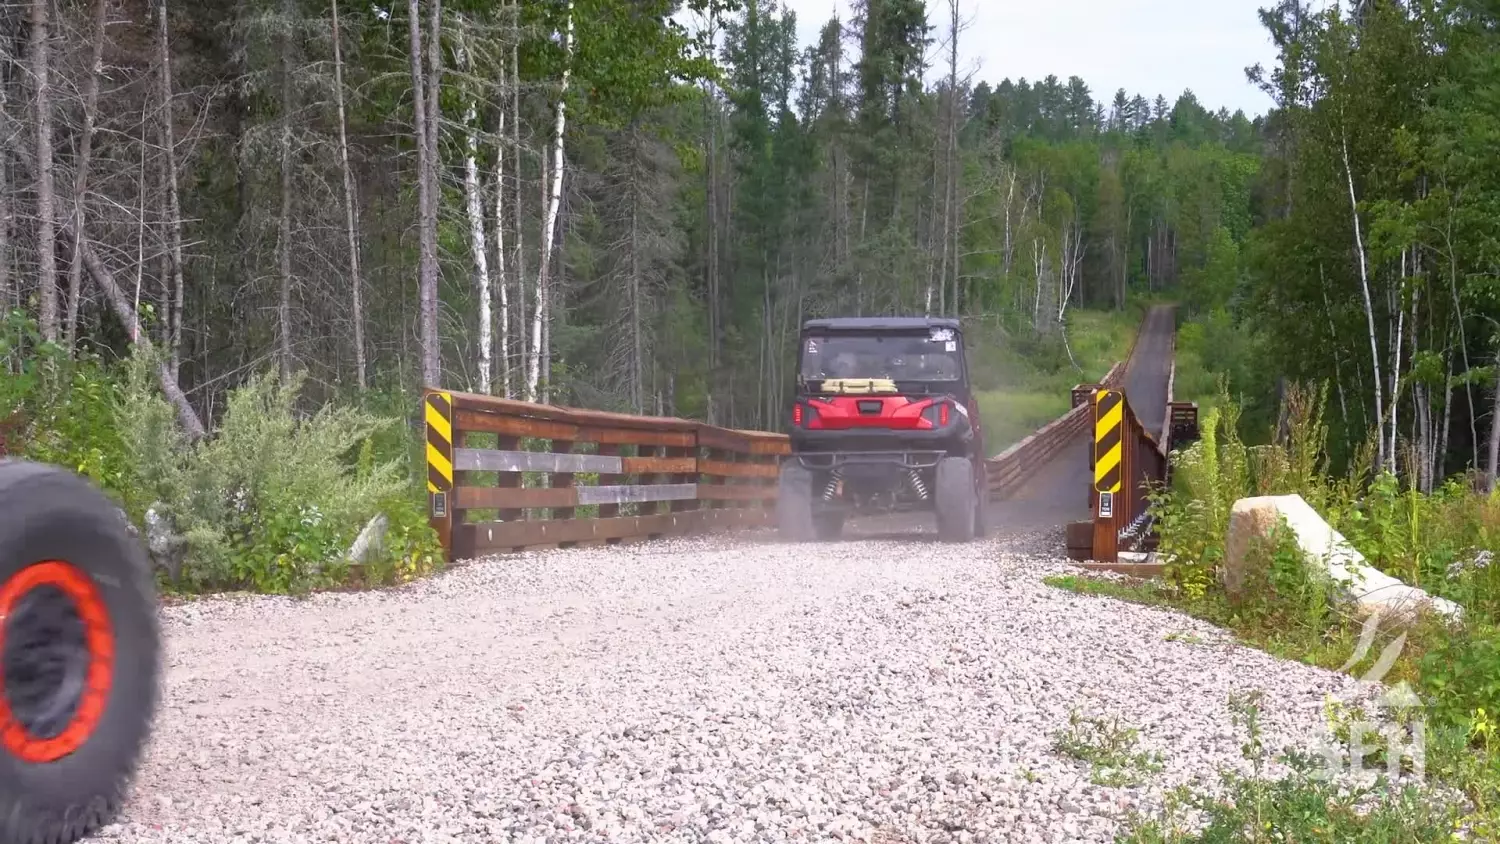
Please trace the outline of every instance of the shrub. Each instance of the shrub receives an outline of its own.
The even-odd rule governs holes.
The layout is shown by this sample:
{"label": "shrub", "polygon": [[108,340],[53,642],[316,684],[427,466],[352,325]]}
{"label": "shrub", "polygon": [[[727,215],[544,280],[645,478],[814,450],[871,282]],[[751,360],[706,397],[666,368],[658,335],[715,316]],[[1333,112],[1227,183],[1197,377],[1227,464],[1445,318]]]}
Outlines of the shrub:
{"label": "shrub", "polygon": [[231,392],[220,428],[212,438],[188,444],[174,423],[172,409],[152,388],[149,361],[135,359],[117,412],[131,453],[137,455],[132,486],[137,509],[153,504],[171,519],[185,540],[184,586],[192,589],[245,588],[270,592],[291,592],[342,584],[349,576],[344,554],[366,521],[383,511],[395,530],[383,545],[385,557],[376,564],[393,570],[413,567],[411,560],[432,559],[436,541],[406,494],[413,486],[399,459],[377,461],[372,457],[371,438],[400,422],[348,407],[328,405],[309,416],[299,416],[294,408],[302,378],[282,382],[274,376],[257,377]]}
{"label": "shrub", "polygon": [[[1407,844],[1446,840],[1453,829],[1453,812],[1419,789],[1409,786],[1395,790],[1376,785],[1349,785],[1325,776],[1315,761],[1293,752],[1274,757],[1264,745],[1259,721],[1260,693],[1253,693],[1230,700],[1236,726],[1248,734],[1241,752],[1252,768],[1250,776],[1231,771],[1223,774],[1223,791],[1220,795],[1195,794],[1183,788],[1170,793],[1165,808],[1154,816],[1131,817],[1117,840],[1126,844],[1271,844],[1278,841],[1335,844],[1352,841]],[[1263,777],[1268,761],[1282,761],[1292,769],[1292,775],[1269,781]],[[1183,809],[1198,811],[1196,823],[1187,816]]]}
{"label": "shrub", "polygon": [[[1431,733],[1429,770],[1464,792],[1472,806],[1462,823],[1491,833],[1500,813],[1500,742],[1494,720],[1500,709],[1500,567],[1494,564],[1494,549],[1500,546],[1500,496],[1477,496],[1456,479],[1425,495],[1388,472],[1372,472],[1368,445],[1345,478],[1329,477],[1325,452],[1324,390],[1290,389],[1283,410],[1285,423],[1275,445],[1250,448],[1239,439],[1237,409],[1221,384],[1219,400],[1205,416],[1201,441],[1173,455],[1174,485],[1152,497],[1163,553],[1168,559],[1165,585],[1158,595],[1230,627],[1245,638],[1281,654],[1332,667],[1346,658],[1353,623],[1333,608],[1330,584],[1313,574],[1287,533],[1259,549],[1245,584],[1245,600],[1230,608],[1217,584],[1230,508],[1236,499],[1253,495],[1297,493],[1321,513],[1374,567],[1465,606],[1466,623],[1454,626],[1428,619],[1407,631],[1402,655],[1385,680],[1413,680]],[[1320,785],[1294,779],[1275,786],[1271,823],[1301,840],[1330,840],[1359,831],[1381,840],[1406,841],[1414,830],[1430,830],[1436,819],[1416,811],[1408,794],[1365,818],[1352,813],[1352,804]],[[1202,837],[1154,838],[1163,828],[1142,827],[1134,840],[1264,840],[1257,834],[1241,837],[1227,832],[1247,820],[1238,799],[1208,806],[1211,830]],[[1283,807],[1320,807],[1310,827],[1281,811]]]}

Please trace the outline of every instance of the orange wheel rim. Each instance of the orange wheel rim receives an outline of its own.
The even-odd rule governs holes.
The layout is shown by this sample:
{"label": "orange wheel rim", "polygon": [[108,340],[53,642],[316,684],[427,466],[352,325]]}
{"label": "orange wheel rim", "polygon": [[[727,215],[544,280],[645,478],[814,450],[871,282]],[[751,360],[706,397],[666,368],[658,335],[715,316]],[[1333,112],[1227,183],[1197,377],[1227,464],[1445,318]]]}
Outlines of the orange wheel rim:
{"label": "orange wheel rim", "polygon": [[13,756],[30,763],[50,763],[75,751],[89,739],[104,714],[113,674],[114,641],[108,611],[91,577],[67,562],[51,560],[34,564],[15,573],[0,586],[0,745]]}

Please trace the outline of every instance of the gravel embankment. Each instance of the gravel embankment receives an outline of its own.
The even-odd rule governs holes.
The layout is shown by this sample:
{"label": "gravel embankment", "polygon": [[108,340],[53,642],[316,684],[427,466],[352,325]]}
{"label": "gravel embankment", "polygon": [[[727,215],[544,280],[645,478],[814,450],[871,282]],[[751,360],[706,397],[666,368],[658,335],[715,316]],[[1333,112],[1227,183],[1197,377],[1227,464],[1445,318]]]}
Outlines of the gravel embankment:
{"label": "gravel embankment", "polygon": [[[804,546],[694,539],[546,553],[473,564],[427,582],[388,593],[210,600],[164,609],[169,655],[163,711],[130,808],[96,840],[197,842],[686,841],[1107,841],[1128,808],[1151,805],[1165,788],[1194,778],[1209,782],[1240,756],[1225,701],[1232,691],[1263,688],[1268,745],[1307,741],[1326,692],[1352,693],[1353,681],[1230,644],[1213,628],[1167,612],[1073,595],[1042,585],[1041,576],[1067,566],[1034,555],[1059,539],[1031,533],[954,548],[915,538]],[[1093,786],[1085,767],[1050,750],[1072,707],[1141,727],[1143,748],[1162,753],[1167,768],[1138,789]]]}

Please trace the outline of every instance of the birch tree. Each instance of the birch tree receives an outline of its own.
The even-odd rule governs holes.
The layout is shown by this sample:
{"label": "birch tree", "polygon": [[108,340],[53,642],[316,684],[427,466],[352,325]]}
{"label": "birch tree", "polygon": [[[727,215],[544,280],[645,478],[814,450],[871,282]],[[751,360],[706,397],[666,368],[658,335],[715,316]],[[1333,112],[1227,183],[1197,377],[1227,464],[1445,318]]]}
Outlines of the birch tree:
{"label": "birch tree", "polygon": [[[467,98],[464,122],[465,126],[464,186],[469,240],[474,277],[479,299],[478,325],[479,333],[479,391],[484,394],[492,393],[493,324],[491,279],[488,266],[488,251],[484,210],[484,199],[478,164],[478,139],[475,127],[478,117],[477,99],[470,93]],[[464,25],[461,21],[458,51],[471,85],[475,69],[472,54],[468,48]],[[502,189],[497,191],[497,196],[504,196]],[[503,161],[503,154],[497,158]]]}
{"label": "birch tree", "polygon": [[526,385],[526,401],[536,401],[539,394],[543,358],[547,353],[544,347],[544,330],[550,317],[551,288],[549,276],[562,196],[567,95],[572,68],[574,25],[574,2],[568,0],[563,38],[564,65],[555,105],[555,119],[551,142],[551,159],[549,167],[545,208],[543,220],[542,241],[539,247],[539,263],[531,330],[531,342]]}
{"label": "birch tree", "polygon": [[38,290],[40,331],[45,340],[56,343],[59,339],[58,294],[56,263],[56,222],[54,188],[53,139],[53,95],[51,83],[51,31],[50,0],[31,0],[30,65],[33,89],[34,153],[36,161]]}
{"label": "birch tree", "polygon": [[[430,387],[440,387],[442,375],[440,339],[438,333],[438,266],[437,261],[436,212],[435,145],[430,142],[436,127],[429,127],[428,95],[436,98],[438,91],[427,91],[426,75],[423,71],[422,27],[419,0],[408,0],[409,44],[415,139],[418,155],[417,175],[419,212],[419,251],[418,288],[420,320],[421,372],[423,382]],[[433,32],[430,37],[437,38],[439,33]],[[435,5],[439,0],[429,0]]]}
{"label": "birch tree", "polygon": [[[92,9],[90,53],[88,69],[84,82],[82,110],[83,124],[79,141],[73,189],[72,218],[73,233],[70,252],[67,307],[65,329],[65,344],[70,351],[74,349],[76,342],[83,273],[82,261],[78,257],[86,223],[85,207],[87,199],[97,115],[103,52],[107,31],[107,0],[94,0]],[[4,286],[0,284],[0,300],[3,300]],[[0,183],[0,192],[5,189]]]}
{"label": "birch tree", "polygon": [[363,280],[360,269],[359,229],[354,178],[350,163],[343,67],[342,42],[338,0],[331,0],[331,18],[334,65],[334,91],[338,129],[339,160],[345,218],[345,236],[348,252],[350,304],[357,386],[362,391],[368,388],[367,364],[365,354],[363,290]]}
{"label": "birch tree", "polygon": [[160,122],[161,141],[163,150],[163,180],[166,190],[169,239],[169,253],[172,299],[170,313],[169,359],[174,381],[179,377],[182,352],[185,299],[185,285],[183,263],[182,215],[178,183],[178,165],[174,119],[174,94],[167,0],[159,0],[157,9],[159,62],[161,67],[159,78],[161,103]]}

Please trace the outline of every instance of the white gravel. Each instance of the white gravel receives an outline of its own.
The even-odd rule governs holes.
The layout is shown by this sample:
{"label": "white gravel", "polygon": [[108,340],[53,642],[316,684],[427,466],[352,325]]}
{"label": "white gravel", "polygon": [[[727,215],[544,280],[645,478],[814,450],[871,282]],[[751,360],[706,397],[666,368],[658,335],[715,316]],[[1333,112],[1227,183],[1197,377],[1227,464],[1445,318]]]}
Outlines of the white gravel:
{"label": "white gravel", "polygon": [[[476,563],[397,591],[290,599],[224,597],[163,609],[169,654],[163,710],[130,807],[95,840],[199,842],[808,841],[1109,841],[1128,808],[1153,806],[1165,788],[1191,780],[1211,783],[1240,757],[1226,702],[1234,690],[1263,689],[1268,746],[1307,742],[1327,692],[1355,697],[1353,680],[1233,645],[1216,629],[1169,612],[1074,595],[1045,586],[1040,577],[1069,567],[1035,552],[1060,547],[1060,535],[1002,537],[968,546],[876,539],[800,547],[713,537],[540,553]],[[1135,789],[1091,786],[1087,768],[1052,751],[1050,741],[1074,707],[1140,727],[1142,748],[1162,754],[1166,769]]]}

